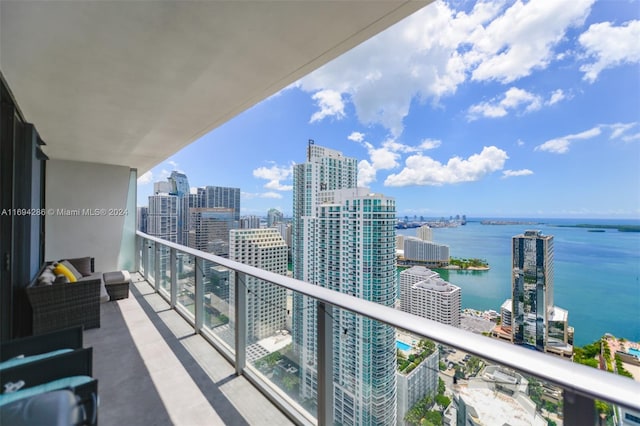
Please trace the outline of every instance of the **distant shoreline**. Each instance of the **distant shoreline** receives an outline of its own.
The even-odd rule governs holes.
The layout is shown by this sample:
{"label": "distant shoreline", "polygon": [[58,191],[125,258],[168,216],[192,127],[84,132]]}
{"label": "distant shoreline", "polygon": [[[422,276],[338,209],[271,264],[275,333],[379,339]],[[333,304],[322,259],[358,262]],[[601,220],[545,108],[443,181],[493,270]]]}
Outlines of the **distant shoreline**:
{"label": "distant shoreline", "polygon": [[640,232],[640,225],[618,225],[596,224],[578,224],[574,225],[552,225],[557,227],[580,228],[595,229],[599,230],[614,229],[620,232]]}

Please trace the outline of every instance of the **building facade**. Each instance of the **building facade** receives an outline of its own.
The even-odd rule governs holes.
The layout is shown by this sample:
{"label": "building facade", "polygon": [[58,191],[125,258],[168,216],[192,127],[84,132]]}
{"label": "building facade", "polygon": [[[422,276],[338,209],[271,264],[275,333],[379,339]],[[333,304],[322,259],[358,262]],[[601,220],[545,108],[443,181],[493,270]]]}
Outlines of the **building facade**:
{"label": "building facade", "polygon": [[[380,194],[371,194],[367,188],[356,188],[357,162],[336,151],[310,144],[307,153],[307,162],[294,166],[294,188],[293,249],[294,276],[310,283],[393,307],[395,299],[395,200]],[[348,425],[394,424],[396,420],[396,365],[395,332],[393,328],[339,309],[333,309],[334,331],[334,423]],[[293,344],[300,356],[302,398],[315,400],[317,393],[317,345],[315,333],[316,325],[315,301],[299,296],[294,298]]]}
{"label": "building facade", "polygon": [[460,327],[461,293],[460,288],[442,279],[437,272],[428,269],[420,266],[415,266],[400,272],[400,310],[455,327]]}
{"label": "building facade", "polygon": [[[250,343],[275,335],[277,331],[285,329],[287,318],[287,290],[277,286],[249,276],[244,276],[243,281],[249,291],[247,298],[247,337]],[[287,275],[288,253],[288,247],[276,229],[270,228],[262,229],[236,229],[230,231],[230,259],[265,270],[283,275]],[[234,288],[235,275],[231,275],[231,288]]]}
{"label": "building facade", "polygon": [[553,236],[544,235],[539,231],[529,230],[512,238],[512,334],[514,343],[536,348],[541,351],[553,352],[561,355],[570,356],[572,349],[569,340],[568,311],[554,305],[554,263]]}
{"label": "building facade", "polygon": [[189,208],[189,218],[190,228],[188,234],[188,246],[192,248],[200,250],[220,256],[225,257],[229,257],[229,232],[236,227],[237,223],[234,219],[234,213],[233,209],[225,208]]}
{"label": "building facade", "polygon": [[411,408],[421,399],[428,395],[436,395],[439,376],[439,353],[437,348],[431,353],[411,371],[407,373],[397,371],[397,425],[406,425],[404,418]]}
{"label": "building facade", "polygon": [[282,212],[274,208],[268,210],[267,217],[267,227],[271,227],[276,226],[276,224],[283,222],[284,218],[284,216]]}
{"label": "building facade", "polygon": [[424,266],[439,267],[445,266],[449,264],[450,257],[449,252],[449,246],[438,244],[415,237],[405,236],[403,241],[404,259],[407,262],[424,264]]}

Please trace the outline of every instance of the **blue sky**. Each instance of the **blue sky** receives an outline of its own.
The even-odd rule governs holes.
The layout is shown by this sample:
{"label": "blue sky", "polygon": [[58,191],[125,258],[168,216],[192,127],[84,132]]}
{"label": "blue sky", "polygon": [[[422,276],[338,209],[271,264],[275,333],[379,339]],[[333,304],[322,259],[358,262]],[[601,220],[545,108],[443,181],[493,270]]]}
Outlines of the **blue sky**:
{"label": "blue sky", "polygon": [[202,137],[138,179],[138,205],[146,205],[155,181],[164,180],[173,169],[187,173],[191,187],[211,185],[239,187],[242,193],[241,214],[265,215],[270,207],[292,215],[292,164],[304,162],[307,141],[339,150],[359,160],[359,185],[395,198],[398,214],[436,217],[463,214],[476,217],[513,217],[640,218],[640,1],[533,0],[526,2],[435,2]]}

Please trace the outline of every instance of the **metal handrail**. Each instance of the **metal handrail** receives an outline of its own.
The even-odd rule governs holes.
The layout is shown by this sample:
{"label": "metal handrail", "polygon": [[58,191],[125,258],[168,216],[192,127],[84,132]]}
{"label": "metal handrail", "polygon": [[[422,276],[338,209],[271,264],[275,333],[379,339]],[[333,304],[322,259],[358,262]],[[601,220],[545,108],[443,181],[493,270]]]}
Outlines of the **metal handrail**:
{"label": "metal handrail", "polygon": [[344,309],[389,325],[415,333],[443,344],[531,375],[554,384],[574,393],[595,399],[599,399],[640,412],[640,383],[636,381],[536,351],[490,338],[420,317],[369,301],[234,261],[174,243],[136,231],[138,236],[179,251],[197,257],[310,297],[333,306]]}

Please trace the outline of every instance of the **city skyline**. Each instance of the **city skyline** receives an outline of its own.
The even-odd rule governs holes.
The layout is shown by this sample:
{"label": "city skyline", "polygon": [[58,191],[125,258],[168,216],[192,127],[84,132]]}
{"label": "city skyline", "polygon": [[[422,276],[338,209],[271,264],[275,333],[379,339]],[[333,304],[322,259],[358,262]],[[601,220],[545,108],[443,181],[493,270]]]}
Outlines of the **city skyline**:
{"label": "city skyline", "polygon": [[[264,214],[273,207],[290,217],[292,213],[292,167],[309,139],[358,159],[358,184],[397,198],[398,214],[437,217],[460,213],[478,217],[585,217],[638,218],[640,213],[638,160],[640,156],[640,108],[638,104],[640,47],[633,41],[640,37],[640,14],[637,2],[605,1],[542,2],[533,0],[525,4],[486,2],[476,4],[435,2],[221,126],[140,177],[138,195],[143,205],[152,182],[164,179],[173,169],[185,171],[193,186],[215,185],[241,187],[243,214]],[[528,196],[517,206],[511,201],[526,192]]]}

